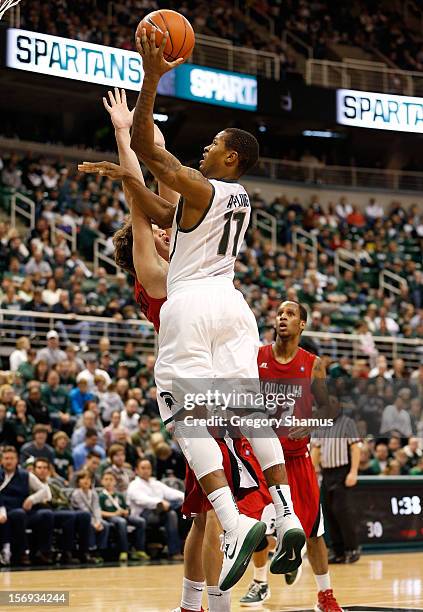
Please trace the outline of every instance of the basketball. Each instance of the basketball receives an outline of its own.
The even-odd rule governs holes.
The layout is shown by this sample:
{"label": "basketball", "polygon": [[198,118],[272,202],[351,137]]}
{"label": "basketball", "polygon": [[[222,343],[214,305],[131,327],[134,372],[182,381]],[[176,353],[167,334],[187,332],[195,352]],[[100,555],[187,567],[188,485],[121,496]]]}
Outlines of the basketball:
{"label": "basketball", "polygon": [[158,10],[150,13],[141,21],[136,30],[136,36],[141,39],[142,29],[145,28],[148,37],[150,35],[152,27],[156,27],[156,45],[160,45],[165,32],[169,31],[169,38],[164,49],[164,58],[168,61],[174,61],[179,58],[187,59],[191,55],[195,42],[195,37],[193,29],[190,23],[182,14],[172,10]]}

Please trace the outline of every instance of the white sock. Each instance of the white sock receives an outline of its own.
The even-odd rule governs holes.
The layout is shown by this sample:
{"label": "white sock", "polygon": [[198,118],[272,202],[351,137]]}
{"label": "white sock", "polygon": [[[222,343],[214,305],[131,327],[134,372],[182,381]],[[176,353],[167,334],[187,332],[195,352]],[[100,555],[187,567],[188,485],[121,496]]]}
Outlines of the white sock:
{"label": "white sock", "polygon": [[205,587],[205,581],[199,582],[192,581],[184,577],[183,580],[183,585],[181,603],[181,607],[189,610],[196,611],[196,612],[201,610],[202,599],[203,591]]}
{"label": "white sock", "polygon": [[331,583],[329,571],[328,573],[321,575],[314,575],[317,586],[319,591],[325,591],[331,588]]}
{"label": "white sock", "polygon": [[207,586],[208,598],[209,612],[230,612],[231,606],[231,591],[221,591],[218,586]]}
{"label": "white sock", "polygon": [[229,486],[225,486],[214,491],[207,496],[214,509],[224,531],[228,533],[232,531],[237,527],[239,519],[239,512]]}
{"label": "white sock", "polygon": [[295,515],[292,503],[291,494],[289,485],[274,485],[268,488],[271,495],[275,508],[276,516],[276,525],[278,526],[282,523],[283,519],[289,516]]}
{"label": "white sock", "polygon": [[268,562],[262,567],[258,567],[254,566],[254,570],[253,579],[258,582],[266,583],[267,585],[268,579]]}

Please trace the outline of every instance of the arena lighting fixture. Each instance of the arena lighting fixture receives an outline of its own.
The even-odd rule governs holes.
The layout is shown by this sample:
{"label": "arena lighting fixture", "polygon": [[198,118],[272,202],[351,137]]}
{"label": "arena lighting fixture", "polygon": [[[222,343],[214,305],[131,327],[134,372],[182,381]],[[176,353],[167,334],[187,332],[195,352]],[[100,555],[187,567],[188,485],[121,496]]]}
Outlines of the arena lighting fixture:
{"label": "arena lighting fixture", "polygon": [[166,114],[158,113],[154,113],[153,116],[155,121],[162,122],[167,122],[168,120],[168,115]]}
{"label": "arena lighting fixture", "polygon": [[336,132],[329,131],[311,130],[303,130],[302,135],[307,137],[328,138],[341,138],[341,134],[340,134]]}

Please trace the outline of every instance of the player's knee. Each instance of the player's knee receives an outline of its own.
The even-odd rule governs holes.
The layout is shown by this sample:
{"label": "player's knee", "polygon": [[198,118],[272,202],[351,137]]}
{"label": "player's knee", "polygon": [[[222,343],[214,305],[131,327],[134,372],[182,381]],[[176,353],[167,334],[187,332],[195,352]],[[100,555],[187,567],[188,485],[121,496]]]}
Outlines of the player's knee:
{"label": "player's knee", "polygon": [[255,550],[256,554],[257,552],[261,552],[264,550],[268,547],[268,540],[266,535],[265,535],[257,546]]}

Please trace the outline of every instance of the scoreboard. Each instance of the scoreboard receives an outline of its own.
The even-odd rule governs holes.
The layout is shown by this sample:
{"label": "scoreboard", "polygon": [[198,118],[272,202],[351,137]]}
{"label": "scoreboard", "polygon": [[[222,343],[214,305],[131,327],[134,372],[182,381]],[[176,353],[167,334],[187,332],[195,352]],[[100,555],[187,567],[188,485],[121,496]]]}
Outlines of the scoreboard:
{"label": "scoreboard", "polygon": [[354,490],[352,496],[356,518],[359,526],[359,540],[361,545],[374,547],[380,544],[423,546],[423,477],[419,476],[410,477],[404,476],[399,477],[381,476],[363,476],[358,478],[358,485]]}

